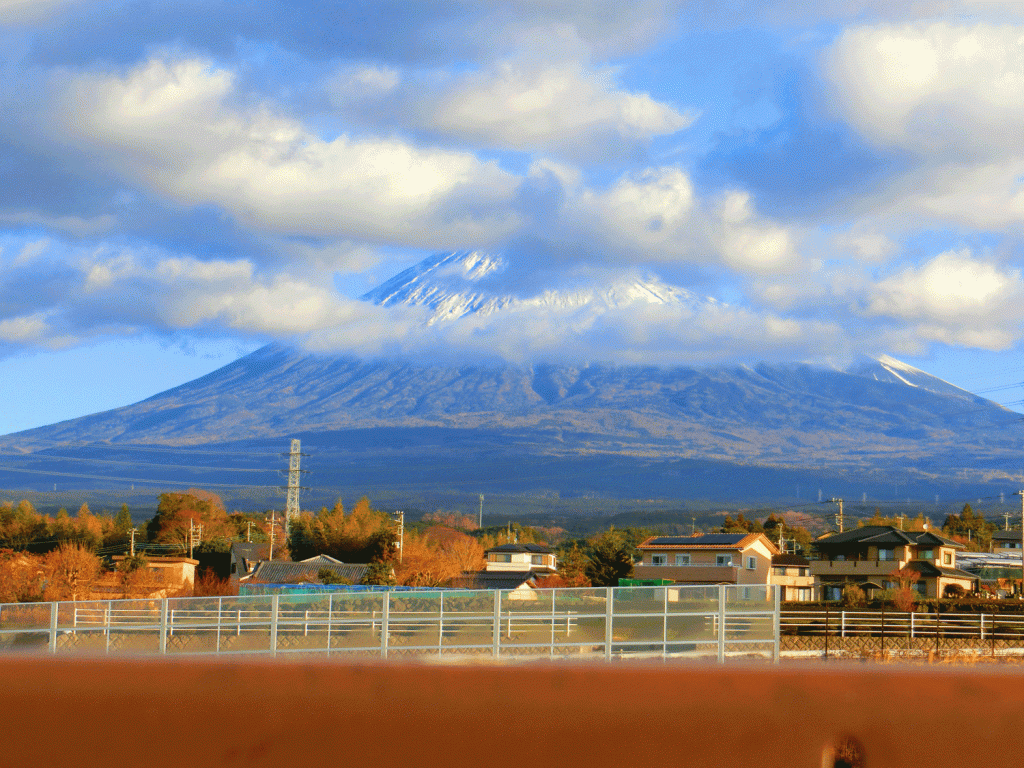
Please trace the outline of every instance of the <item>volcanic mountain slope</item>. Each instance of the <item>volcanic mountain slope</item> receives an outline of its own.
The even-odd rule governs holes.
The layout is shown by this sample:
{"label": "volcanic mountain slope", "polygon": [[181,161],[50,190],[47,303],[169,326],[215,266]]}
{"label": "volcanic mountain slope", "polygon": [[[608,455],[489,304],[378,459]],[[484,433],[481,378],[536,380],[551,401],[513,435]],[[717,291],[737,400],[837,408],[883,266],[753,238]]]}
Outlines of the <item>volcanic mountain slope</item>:
{"label": "volcanic mountain slope", "polygon": [[[796,365],[729,366],[701,369],[597,365],[473,366],[455,367],[310,355],[274,343],[208,375],[130,406],[0,438],[0,451],[25,454],[61,446],[95,443],[188,446],[234,442],[286,444],[288,438],[301,436],[305,445],[329,446],[336,456],[404,456],[409,465],[456,456],[484,456],[529,461],[603,456],[648,463],[688,459],[785,468],[832,469],[864,473],[898,471],[928,477],[1017,478],[1024,433],[1019,415],[891,358],[866,361],[846,372]],[[456,322],[465,314],[496,312],[517,302],[553,303],[710,302],[656,281],[638,280],[600,289],[549,293],[525,299],[488,290],[486,281],[503,268],[502,261],[475,252],[435,256],[364,297],[379,304],[419,304],[434,309],[430,322]]]}
{"label": "volcanic mountain slope", "polygon": [[945,465],[946,469],[1006,463],[1006,452],[1020,450],[1024,433],[1009,411],[891,359],[860,367],[851,373],[800,366],[768,366],[707,369],[597,366],[473,367],[452,368],[317,357],[272,344],[202,378],[133,405],[6,437],[2,443],[25,451],[64,443],[102,442],[188,445],[347,430],[445,428],[492,443],[495,450],[546,455],[576,455],[593,451],[654,457],[697,457],[790,466]]}

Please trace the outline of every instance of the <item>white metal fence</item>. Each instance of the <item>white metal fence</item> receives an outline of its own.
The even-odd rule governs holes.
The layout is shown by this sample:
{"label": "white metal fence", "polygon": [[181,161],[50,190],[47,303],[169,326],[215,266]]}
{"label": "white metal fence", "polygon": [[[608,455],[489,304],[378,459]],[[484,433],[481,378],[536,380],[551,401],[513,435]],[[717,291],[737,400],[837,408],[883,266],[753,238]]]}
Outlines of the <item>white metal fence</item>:
{"label": "white metal fence", "polygon": [[429,654],[526,658],[539,656],[568,658],[681,657],[724,659],[735,656],[779,659],[779,588],[767,586],[665,586],[507,591],[461,591],[291,594],[227,597],[0,604],[0,650],[38,650],[56,653],[217,654],[342,654],[388,658]]}

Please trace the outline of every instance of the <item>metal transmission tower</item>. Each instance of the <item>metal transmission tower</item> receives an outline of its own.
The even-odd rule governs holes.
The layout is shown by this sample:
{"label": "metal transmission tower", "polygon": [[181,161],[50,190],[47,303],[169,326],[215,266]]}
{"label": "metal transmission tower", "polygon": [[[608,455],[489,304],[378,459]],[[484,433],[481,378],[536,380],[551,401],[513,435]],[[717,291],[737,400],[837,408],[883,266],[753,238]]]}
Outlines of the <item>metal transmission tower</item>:
{"label": "metal transmission tower", "polygon": [[300,514],[299,492],[301,488],[300,483],[300,477],[303,470],[300,469],[300,461],[302,454],[300,448],[300,440],[292,439],[290,452],[286,454],[289,458],[289,465],[285,520],[286,531],[290,526],[290,520]]}

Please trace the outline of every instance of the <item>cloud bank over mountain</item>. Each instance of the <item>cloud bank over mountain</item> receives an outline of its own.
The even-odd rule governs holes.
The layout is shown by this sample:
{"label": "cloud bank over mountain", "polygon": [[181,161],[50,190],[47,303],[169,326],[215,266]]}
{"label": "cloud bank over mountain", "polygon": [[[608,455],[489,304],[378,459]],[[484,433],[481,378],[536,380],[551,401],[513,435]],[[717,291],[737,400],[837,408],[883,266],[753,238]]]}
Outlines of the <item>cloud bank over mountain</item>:
{"label": "cloud bank over mountain", "polygon": [[[1016,1],[744,3],[654,0],[632,4],[546,0],[526,3],[340,4],[104,0],[0,1],[0,175],[0,358],[124,338],[297,341],[313,349],[362,355],[689,364],[758,359],[845,363],[858,354],[922,355],[934,348],[1016,351],[1023,341],[1020,254],[1024,216],[1024,12]],[[431,255],[466,250],[492,254],[505,265],[486,279],[487,295],[516,297],[503,310],[434,323],[423,305],[362,302],[360,295]],[[667,287],[689,301],[544,301],[544,296],[603,295],[636,284]]]}

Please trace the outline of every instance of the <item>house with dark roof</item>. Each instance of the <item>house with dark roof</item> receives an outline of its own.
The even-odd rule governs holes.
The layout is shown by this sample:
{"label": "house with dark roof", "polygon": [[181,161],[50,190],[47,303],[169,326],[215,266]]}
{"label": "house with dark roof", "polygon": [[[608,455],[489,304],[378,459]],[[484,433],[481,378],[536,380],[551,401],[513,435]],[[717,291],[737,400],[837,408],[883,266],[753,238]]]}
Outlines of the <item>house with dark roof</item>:
{"label": "house with dark roof", "polygon": [[739,533],[735,534],[707,534],[684,537],[672,536],[654,536],[637,545],[643,560],[633,568],[636,579],[670,579],[677,584],[722,584],[767,585],[771,583],[773,557],[780,554],[779,549],[762,533]]}
{"label": "house with dark roof", "polygon": [[914,586],[924,597],[942,597],[955,592],[957,587],[966,592],[977,591],[978,577],[956,567],[956,554],[964,545],[930,531],[904,531],[892,526],[866,526],[820,538],[813,544],[819,558],[811,561],[811,573],[821,581],[824,599],[836,600],[841,598],[842,589],[849,584],[861,587],[871,597],[877,592],[899,586],[892,573],[905,568],[917,572],[919,577]]}
{"label": "house with dark roof", "polygon": [[232,578],[238,579],[251,573],[260,561],[270,559],[270,543],[233,542],[230,551],[230,574]]}
{"label": "house with dark roof", "polygon": [[260,560],[250,574],[239,578],[240,584],[321,584],[320,569],[326,569],[345,582],[352,584],[360,584],[365,576],[368,566],[364,564],[345,564],[335,558],[322,554],[299,562],[279,560]]}
{"label": "house with dark roof", "polygon": [[485,571],[465,571],[450,584],[454,588],[528,591],[536,588],[538,579],[557,573],[557,559],[553,550],[545,545],[509,543],[494,547],[485,551]]}
{"label": "house with dark roof", "polygon": [[992,535],[992,552],[996,554],[1003,554],[1020,556],[1024,550],[1024,542],[1022,542],[1022,532],[1019,528],[1015,530],[997,531]]}
{"label": "house with dark roof", "polygon": [[451,581],[449,587],[458,589],[514,590],[519,591],[536,589],[539,576],[531,572],[494,572],[482,571],[476,572],[466,571]]}
{"label": "house with dark roof", "polygon": [[554,552],[550,547],[539,544],[527,544],[509,543],[494,547],[485,551],[486,564],[485,571],[489,573],[532,573],[536,575],[545,575],[557,573],[557,561]]}

